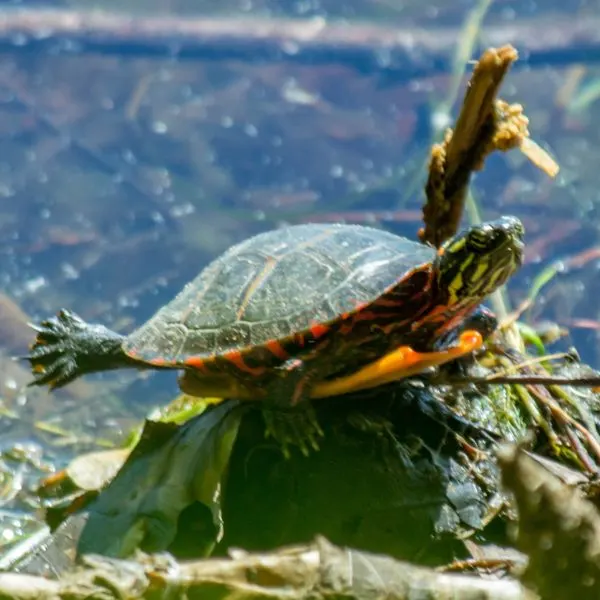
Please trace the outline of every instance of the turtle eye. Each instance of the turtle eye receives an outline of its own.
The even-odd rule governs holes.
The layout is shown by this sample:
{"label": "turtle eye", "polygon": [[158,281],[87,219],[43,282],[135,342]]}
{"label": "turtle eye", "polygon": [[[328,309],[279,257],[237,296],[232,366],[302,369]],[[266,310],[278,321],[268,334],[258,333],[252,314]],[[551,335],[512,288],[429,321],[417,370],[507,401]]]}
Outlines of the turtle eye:
{"label": "turtle eye", "polygon": [[507,234],[503,229],[491,227],[488,223],[477,228],[472,229],[467,235],[466,242],[469,251],[479,253],[488,252],[501,245],[506,242]]}
{"label": "turtle eye", "polygon": [[511,245],[517,248],[522,247],[525,231],[521,221],[517,217],[504,216],[494,221],[474,226],[465,233],[465,243],[467,250],[476,253],[480,253],[491,252],[506,245]]}

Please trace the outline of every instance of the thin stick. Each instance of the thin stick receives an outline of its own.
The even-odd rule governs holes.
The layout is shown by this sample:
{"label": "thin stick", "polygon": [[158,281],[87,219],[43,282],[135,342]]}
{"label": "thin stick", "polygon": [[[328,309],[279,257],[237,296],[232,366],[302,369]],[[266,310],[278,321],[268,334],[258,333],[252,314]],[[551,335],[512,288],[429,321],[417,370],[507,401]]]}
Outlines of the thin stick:
{"label": "thin stick", "polygon": [[497,384],[513,384],[530,385],[534,384],[541,385],[566,385],[576,387],[600,387],[600,376],[575,378],[562,377],[558,376],[524,375],[492,375],[488,377],[460,377],[444,378],[442,382],[454,385],[469,384],[482,384],[486,385]]}

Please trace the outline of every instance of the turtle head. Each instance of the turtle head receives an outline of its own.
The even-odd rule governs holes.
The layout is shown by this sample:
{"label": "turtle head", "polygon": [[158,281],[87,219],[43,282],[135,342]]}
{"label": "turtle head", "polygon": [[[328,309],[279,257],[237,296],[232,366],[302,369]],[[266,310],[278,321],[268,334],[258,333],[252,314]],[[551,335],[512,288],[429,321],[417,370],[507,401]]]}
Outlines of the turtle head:
{"label": "turtle head", "polygon": [[436,262],[438,282],[438,288],[446,299],[445,304],[450,306],[471,301],[476,304],[504,284],[513,273],[522,265],[524,228],[520,220],[515,217],[503,217],[497,220],[473,226],[447,241],[439,250]]}

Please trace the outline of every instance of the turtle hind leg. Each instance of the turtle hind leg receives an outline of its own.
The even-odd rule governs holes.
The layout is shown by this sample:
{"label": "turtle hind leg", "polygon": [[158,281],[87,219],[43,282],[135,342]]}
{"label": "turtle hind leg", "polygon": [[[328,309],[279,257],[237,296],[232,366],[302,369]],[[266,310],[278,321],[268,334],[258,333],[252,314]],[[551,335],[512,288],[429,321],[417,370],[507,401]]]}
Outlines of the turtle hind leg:
{"label": "turtle hind leg", "polygon": [[325,435],[319,424],[315,410],[311,403],[307,401],[297,406],[286,409],[282,407],[267,407],[263,409],[263,416],[265,423],[265,437],[274,439],[280,446],[284,455],[289,459],[291,447],[296,447],[307,457],[311,451],[319,451],[319,439]]}
{"label": "turtle hind leg", "polygon": [[319,424],[316,412],[310,400],[311,385],[317,374],[307,367],[306,363],[298,359],[291,359],[279,368],[280,373],[276,380],[268,386],[268,394],[267,405],[262,409],[266,427],[265,435],[279,443],[285,456],[289,457],[291,447],[297,447],[306,457],[312,451],[319,451],[319,445],[318,440],[325,435]]}
{"label": "turtle hind leg", "polygon": [[121,346],[123,337],[101,325],[88,324],[75,314],[66,310],[61,310],[56,316],[42,322],[38,325],[30,325],[38,333],[28,355],[19,357],[30,362],[34,378],[28,385],[33,386],[41,386],[48,385],[51,389],[63,387],[83,374],[130,366],[134,366],[135,362],[124,353]]}
{"label": "turtle hind leg", "polygon": [[481,348],[483,344],[483,335],[477,330],[466,329],[460,333],[455,343],[446,348],[423,352],[418,352],[409,346],[401,346],[359,369],[351,374],[317,383],[311,391],[311,398],[321,398],[346,394],[376,387],[422,373],[427,369],[441,365],[466,355]]}

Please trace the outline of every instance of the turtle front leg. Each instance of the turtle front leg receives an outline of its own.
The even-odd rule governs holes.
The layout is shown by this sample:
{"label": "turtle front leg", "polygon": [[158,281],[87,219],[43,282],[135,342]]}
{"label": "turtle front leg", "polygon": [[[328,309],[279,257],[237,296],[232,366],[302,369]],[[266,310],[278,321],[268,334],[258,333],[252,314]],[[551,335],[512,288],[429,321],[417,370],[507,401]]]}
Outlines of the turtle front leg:
{"label": "turtle front leg", "polygon": [[277,369],[271,380],[260,383],[251,379],[243,380],[227,374],[213,374],[199,373],[191,369],[183,371],[179,379],[179,387],[185,393],[195,397],[211,397],[228,398],[260,404],[266,428],[265,437],[274,439],[280,446],[285,456],[290,457],[290,447],[297,446],[304,455],[308,455],[311,450],[318,450],[318,439],[323,436],[313,407],[309,400],[310,390],[313,374],[301,361],[292,359]]}
{"label": "turtle front leg", "polygon": [[319,451],[318,439],[323,437],[324,433],[319,424],[315,409],[310,400],[312,385],[318,376],[316,371],[308,367],[306,363],[298,359],[291,359],[280,367],[277,379],[268,385],[268,397],[266,405],[263,409],[263,417],[265,421],[266,429],[265,435],[274,439],[280,445],[285,456],[290,457],[290,447],[295,446],[307,457],[311,450]]}
{"label": "turtle front leg", "polygon": [[479,331],[468,329],[461,332],[455,344],[444,349],[425,352],[418,352],[408,345],[399,347],[355,372],[349,375],[317,383],[314,387],[311,394],[311,398],[321,398],[349,393],[372,388],[406,378],[421,373],[427,369],[438,366],[474,352],[483,346],[483,336]]}
{"label": "turtle front leg", "polygon": [[290,457],[292,447],[297,447],[304,456],[308,456],[310,452],[319,450],[319,438],[323,437],[324,433],[319,424],[314,408],[308,401],[299,406],[288,409],[267,407],[263,409],[263,416],[265,423],[265,438],[271,438],[279,444],[286,459]]}

